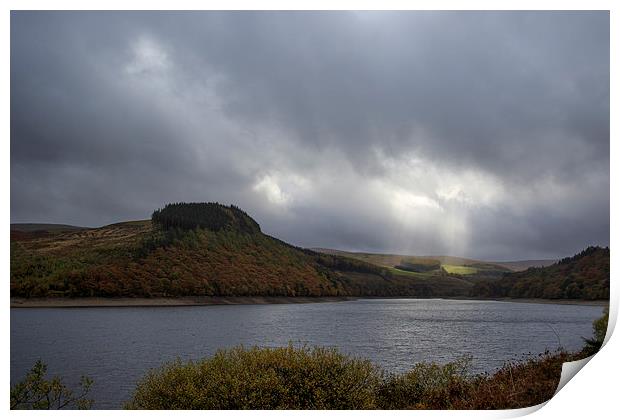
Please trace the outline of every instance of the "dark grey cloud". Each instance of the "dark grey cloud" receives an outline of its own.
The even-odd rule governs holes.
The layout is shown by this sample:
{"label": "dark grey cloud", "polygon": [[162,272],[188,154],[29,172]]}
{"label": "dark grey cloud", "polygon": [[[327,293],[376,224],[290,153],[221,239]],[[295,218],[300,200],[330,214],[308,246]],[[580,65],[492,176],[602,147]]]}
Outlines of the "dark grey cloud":
{"label": "dark grey cloud", "polygon": [[502,259],[566,256],[590,244],[609,244],[609,16],[608,12],[13,12],[11,16],[11,220],[100,225],[130,218],[146,218],[154,208],[172,200],[234,202],[253,214],[268,232],[296,244],[361,250],[426,254],[450,254]]}

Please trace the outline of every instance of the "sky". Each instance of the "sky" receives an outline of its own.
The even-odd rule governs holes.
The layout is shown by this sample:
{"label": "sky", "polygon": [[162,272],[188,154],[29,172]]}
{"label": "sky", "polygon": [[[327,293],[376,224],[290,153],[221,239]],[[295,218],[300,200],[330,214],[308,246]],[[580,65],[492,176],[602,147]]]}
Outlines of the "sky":
{"label": "sky", "polygon": [[153,210],[171,202],[215,202],[238,205],[256,219],[264,232],[299,246],[414,255],[453,255],[492,260],[553,258],[571,255],[590,245],[610,245],[609,12],[139,12],[11,12],[11,222],[62,223],[95,227],[126,220],[147,219]]}

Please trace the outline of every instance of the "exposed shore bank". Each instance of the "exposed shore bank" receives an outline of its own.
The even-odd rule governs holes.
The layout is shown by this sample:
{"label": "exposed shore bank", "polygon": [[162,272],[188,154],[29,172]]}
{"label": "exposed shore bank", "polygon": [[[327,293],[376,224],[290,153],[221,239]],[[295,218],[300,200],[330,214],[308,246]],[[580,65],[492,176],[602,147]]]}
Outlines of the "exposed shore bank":
{"label": "exposed shore bank", "polygon": [[358,299],[354,297],[278,297],[260,296],[222,297],[197,296],[193,297],[155,298],[104,298],[100,297],[86,298],[11,298],[11,308],[66,307],[143,307],[184,306],[227,305],[260,304],[282,304],[305,303],[334,302]]}
{"label": "exposed shore bank", "polygon": [[[219,297],[198,296],[194,297],[158,298],[104,298],[100,297],[86,298],[11,298],[11,308],[73,308],[96,307],[150,307],[183,306],[230,305],[259,304],[294,304],[349,301],[361,299],[413,299],[414,297],[283,297],[256,296],[238,297]],[[610,301],[604,300],[589,301],[585,300],[570,300],[491,298],[445,297],[447,298],[428,298],[432,299],[463,300],[497,301],[521,303],[535,303],[604,306],[608,305]]]}

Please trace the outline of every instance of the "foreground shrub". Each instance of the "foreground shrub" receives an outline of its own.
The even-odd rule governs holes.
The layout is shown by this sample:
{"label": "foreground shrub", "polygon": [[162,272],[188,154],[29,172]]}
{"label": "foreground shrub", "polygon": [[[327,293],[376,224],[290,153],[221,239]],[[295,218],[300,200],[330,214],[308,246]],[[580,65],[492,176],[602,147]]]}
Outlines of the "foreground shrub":
{"label": "foreground shrub", "polygon": [[453,401],[452,407],[459,409],[508,409],[530,407],[547,401],[553,397],[559,383],[563,363],[574,359],[572,355],[562,352],[554,353],[546,352],[524,362],[508,362],[498,371],[492,375],[480,375],[471,382],[467,392],[464,397]]}
{"label": "foreground shrub", "polygon": [[463,358],[453,362],[443,365],[432,363],[420,363],[415,365],[413,369],[402,375],[390,375],[382,383],[378,390],[377,398],[379,406],[383,409],[451,409],[454,401],[464,397],[470,389],[470,370],[471,358]]}
{"label": "foreground shrub", "polygon": [[289,345],[283,348],[267,349],[238,347],[227,351],[220,351],[212,357],[196,362],[183,363],[179,361],[166,365],[160,370],[151,372],[138,384],[132,399],[125,407],[133,409],[401,409],[507,409],[528,407],[540,404],[552,398],[558,386],[563,363],[580,358],[582,353],[546,352],[528,360],[508,362],[494,374],[471,375],[470,370],[471,358],[463,358],[449,364],[420,363],[404,374],[385,374],[370,362],[343,355],[334,349],[301,347],[297,349]]}
{"label": "foreground shrub", "polygon": [[593,355],[599,351],[602,346],[607,332],[609,316],[609,307],[605,307],[603,312],[603,316],[599,318],[593,322],[593,337],[583,340],[585,341],[585,345],[582,351],[582,356],[587,357]]}
{"label": "foreground shrub", "polygon": [[469,372],[469,359],[462,359],[443,365],[422,363],[417,365],[410,371],[402,375],[394,375],[387,378],[379,389],[378,404],[383,409],[508,409],[530,407],[547,401],[553,397],[559,382],[563,363],[575,359],[574,355],[563,352],[546,352],[528,360],[507,362],[503,367],[493,374],[482,374],[473,376]]}
{"label": "foreground shrub", "polygon": [[316,347],[311,349],[307,347],[295,348],[290,345],[283,348],[250,348],[238,347],[216,353],[213,357],[194,362],[183,363],[179,361],[166,365],[161,371],[152,371],[138,384],[132,399],[125,407],[132,409],[367,409],[376,408],[375,394],[381,378],[381,372],[369,362],[340,354],[337,350]]}
{"label": "foreground shrub", "polygon": [[87,409],[91,407],[93,401],[86,398],[92,384],[92,380],[87,377],[82,377],[80,384],[82,389],[79,395],[74,395],[73,391],[63,384],[61,378],[56,376],[49,380],[45,379],[47,367],[41,360],[37,361],[24,380],[11,388],[10,395],[10,409],[55,409],[70,408]]}
{"label": "foreground shrub", "polygon": [[332,349],[303,347],[298,349],[289,346],[284,348],[268,349],[238,347],[227,351],[219,351],[215,356],[201,361],[184,363],[177,361],[149,374],[138,384],[132,399],[125,407],[132,409],[402,409],[503,409],[533,406],[549,400],[554,394],[560,378],[562,363],[574,357],[566,353],[545,353],[524,362],[510,362],[494,374],[470,375],[470,358],[463,358],[449,364],[419,363],[406,373],[386,375],[368,361],[345,356]]}

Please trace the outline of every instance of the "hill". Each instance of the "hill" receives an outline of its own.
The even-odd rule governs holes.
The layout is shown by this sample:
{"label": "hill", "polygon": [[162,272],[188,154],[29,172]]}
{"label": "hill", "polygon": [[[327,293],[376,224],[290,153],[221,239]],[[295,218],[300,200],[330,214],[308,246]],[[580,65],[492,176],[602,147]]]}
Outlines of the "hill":
{"label": "hill", "polygon": [[610,263],[610,257],[609,248],[589,247],[573,257],[565,258],[547,267],[531,267],[524,271],[506,274],[499,280],[485,280],[476,283],[471,291],[472,296],[524,298],[569,299],[585,299],[589,300],[602,299],[609,299]]}
{"label": "hill", "polygon": [[376,253],[354,252],[323,248],[311,248],[315,251],[328,254],[345,256],[351,258],[358,259],[382,266],[392,267],[400,264],[403,259],[417,260],[420,261],[426,260],[428,262],[432,263],[436,260],[443,264],[461,265],[465,264],[483,262],[481,261],[459,257],[443,256],[416,256],[401,254],[386,254]]}
{"label": "hill", "polygon": [[542,259],[540,260],[529,260],[511,261],[493,262],[493,264],[506,268],[512,271],[522,271],[526,270],[531,267],[544,267],[549,266],[558,262],[558,260],[550,259]]}
{"label": "hill", "polygon": [[11,223],[11,231],[27,232],[31,232],[42,231],[52,233],[58,233],[75,231],[89,229],[85,227],[82,227],[70,225],[62,224],[55,224],[33,223]]}
{"label": "hill", "polygon": [[69,232],[74,232],[90,228],[61,224],[26,223],[15,223],[10,225],[11,240],[30,239],[32,238],[49,236],[55,234]]}
{"label": "hill", "polygon": [[485,277],[500,277],[504,273],[511,271],[510,269],[498,263],[494,263],[460,257],[448,256],[416,256],[397,254],[381,254],[373,253],[351,252],[321,248],[313,248],[315,251],[331,255],[335,255],[355,259],[383,267],[387,268],[392,272],[397,272],[401,274],[408,274],[412,276],[448,274],[454,276],[461,276],[462,278]]}
{"label": "hill", "polygon": [[176,203],[155,211],[150,220],[119,223],[99,228],[72,231],[60,230],[43,236],[11,238],[11,297],[159,297],[184,296],[466,296],[473,283],[443,274],[434,277],[415,279],[366,262],[341,256],[323,254],[291,245],[262,233],[259,224],[237,207],[211,203]]}
{"label": "hill", "polygon": [[500,297],[604,299],[609,296],[609,249],[595,248],[546,268],[533,268],[514,274],[499,264],[455,257],[439,256],[420,257],[306,249],[294,246],[263,233],[259,224],[240,208],[214,203],[175,203],[154,211],[150,220],[124,222],[97,228],[80,228],[67,225],[47,225],[47,230],[26,226],[30,231],[13,230],[11,236],[10,280],[12,297],[120,297],[255,296],[314,297],[323,296]]}

